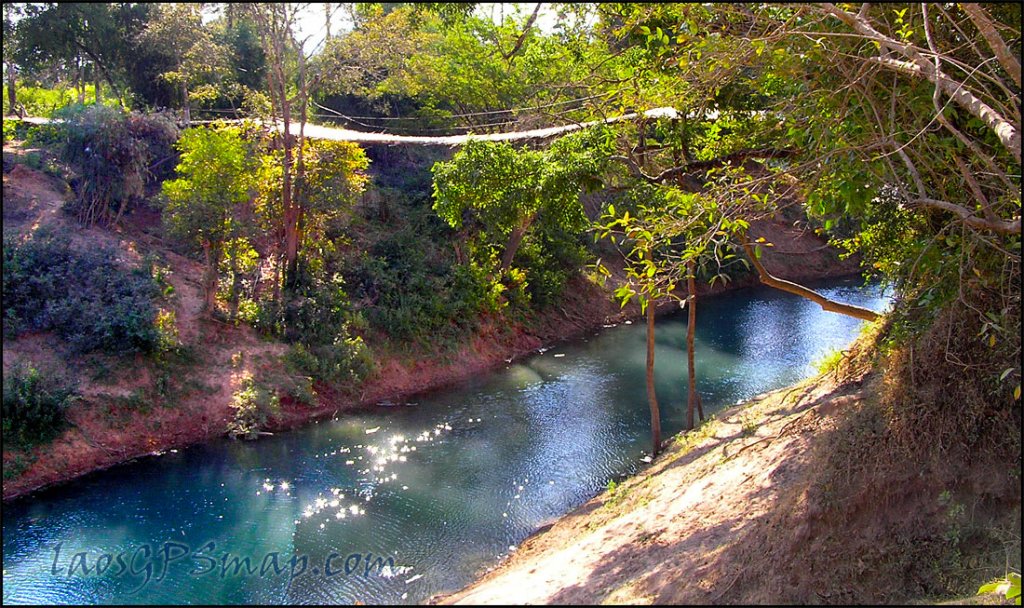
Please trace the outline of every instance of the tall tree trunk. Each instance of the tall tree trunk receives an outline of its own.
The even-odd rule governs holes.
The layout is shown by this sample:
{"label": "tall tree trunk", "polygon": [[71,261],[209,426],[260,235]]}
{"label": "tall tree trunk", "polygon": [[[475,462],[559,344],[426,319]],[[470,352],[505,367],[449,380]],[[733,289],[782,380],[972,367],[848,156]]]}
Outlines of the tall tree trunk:
{"label": "tall tree trunk", "polygon": [[101,80],[100,75],[100,71],[94,63],[93,72],[95,91],[95,101],[96,105],[100,105],[102,103]]}
{"label": "tall tree trunk", "polygon": [[[695,263],[692,259],[687,262],[688,314],[687,341],[688,376],[688,401],[687,430],[694,429],[694,412],[698,405],[699,401],[696,389],[695,362],[695,353],[694,349],[695,339],[696,313]],[[701,421],[704,415],[701,411]]]}
{"label": "tall tree trunk", "polygon": [[[646,310],[647,330],[646,377],[647,394],[651,417],[652,447],[652,457],[656,457],[661,452],[661,434],[660,413],[656,395],[654,379],[655,347],[655,303],[653,299],[647,302]],[[649,248],[646,253],[648,261],[653,258]]]}
{"label": "tall tree trunk", "polygon": [[282,81],[281,86],[283,129],[282,133],[284,150],[283,169],[282,198],[285,238],[285,283],[286,291],[290,292],[297,284],[298,223],[299,215],[294,201],[292,167],[293,154],[292,149],[293,145],[290,130],[290,105],[286,97],[286,90]]}
{"label": "tall tree trunk", "polygon": [[79,55],[76,59],[77,68],[76,73],[75,85],[77,89],[77,102],[80,104],[84,104],[85,100],[85,82],[84,63]]}
{"label": "tall tree trunk", "polygon": [[181,90],[183,97],[184,122],[186,127],[190,126],[191,121],[190,112],[190,102],[187,84],[183,81],[181,85]]}
{"label": "tall tree trunk", "polygon": [[8,63],[7,68],[7,92],[9,104],[8,115],[13,115],[17,114],[16,74],[13,64]]}

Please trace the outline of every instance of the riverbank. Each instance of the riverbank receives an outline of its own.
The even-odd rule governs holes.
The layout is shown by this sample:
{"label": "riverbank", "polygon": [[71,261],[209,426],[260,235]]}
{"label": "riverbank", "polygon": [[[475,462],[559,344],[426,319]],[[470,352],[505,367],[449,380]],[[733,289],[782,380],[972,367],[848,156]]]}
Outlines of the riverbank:
{"label": "riverbank", "polygon": [[[994,507],[984,497],[994,487],[954,490],[923,463],[909,464],[914,478],[893,486],[886,472],[867,471],[867,478],[890,487],[886,497],[878,496],[870,482],[853,502],[844,496],[848,484],[861,485],[859,463],[850,461],[852,451],[882,449],[879,407],[884,375],[867,365],[850,375],[841,364],[829,372],[729,408],[691,433],[682,433],[668,441],[665,451],[646,468],[526,538],[507,559],[455,594],[431,597],[431,604],[671,605],[720,604],[848,604],[931,603],[954,596],[952,603],[1004,604],[1000,596],[973,597],[980,583],[1020,568],[1020,491],[1005,486]],[[949,468],[965,471],[957,460]]]}
{"label": "riverbank", "polygon": [[[233,413],[232,396],[245,378],[279,374],[284,344],[264,341],[247,327],[227,325],[202,318],[199,285],[202,270],[198,263],[163,249],[160,240],[142,224],[117,233],[97,229],[81,230],[58,212],[65,198],[56,180],[19,164],[4,176],[4,219],[13,229],[23,231],[49,226],[67,232],[83,245],[107,244],[116,247],[128,260],[137,261],[144,252],[159,249],[170,268],[169,280],[176,292],[174,308],[180,341],[193,349],[197,369],[189,371],[189,386],[174,394],[170,406],[152,406],[146,402],[157,374],[165,373],[142,360],[73,362],[68,372],[77,379],[84,399],[68,414],[70,428],[50,444],[26,453],[4,452],[3,501],[141,457],[222,437]],[[400,401],[418,393],[440,389],[489,371],[549,344],[630,319],[640,319],[635,305],[622,310],[611,296],[612,286],[600,287],[580,275],[573,279],[563,301],[526,325],[506,325],[501,318],[485,320],[477,334],[453,351],[431,352],[424,350],[382,355],[378,372],[361,386],[359,395],[341,394],[326,386],[317,386],[317,401],[312,407],[284,398],[279,415],[268,423],[267,431],[277,432],[387,401]],[[781,253],[764,260],[770,271],[797,281],[847,275],[857,270],[855,263],[840,260],[814,235],[781,222],[761,222],[751,231],[776,243]],[[39,334],[3,342],[4,371],[17,359],[52,368],[63,365],[59,349],[51,335]],[[701,286],[701,294],[717,293],[758,283],[756,277],[748,275],[727,285]],[[97,379],[96,365],[111,365],[106,378]],[[677,304],[665,303],[661,310],[670,312]]]}
{"label": "riverbank", "polygon": [[[841,385],[829,376],[812,378],[727,409],[692,433],[679,435],[669,441],[666,450],[648,468],[572,511],[546,529],[523,541],[511,557],[470,586],[450,596],[434,598],[442,604],[676,604],[773,603],[778,597],[768,589],[754,590],[740,583],[749,567],[749,553],[759,548],[745,546],[755,529],[777,525],[781,504],[800,506],[795,491],[801,487],[816,444],[836,422],[838,409],[855,407],[867,394],[860,382]],[[803,580],[778,581],[801,591],[802,603],[820,603],[825,596],[814,597],[815,591],[838,583],[808,574]],[[807,536],[809,530],[796,529],[794,534]]]}

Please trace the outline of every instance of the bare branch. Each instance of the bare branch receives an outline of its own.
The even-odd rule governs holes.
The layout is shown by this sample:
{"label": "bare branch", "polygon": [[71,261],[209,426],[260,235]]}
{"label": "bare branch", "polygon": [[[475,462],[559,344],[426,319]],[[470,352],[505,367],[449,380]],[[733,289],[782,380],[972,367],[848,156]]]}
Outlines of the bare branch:
{"label": "bare branch", "polygon": [[996,30],[995,26],[979,3],[959,3],[960,7],[968,16],[978,29],[1001,64],[1014,81],[1018,88],[1021,86],[1021,66],[1019,61]]}
{"label": "bare branch", "polygon": [[830,3],[823,3],[822,7],[859,33],[878,43],[882,47],[901,54],[911,61],[906,61],[883,56],[868,58],[868,60],[904,74],[925,78],[939,86],[945,94],[952,98],[956,103],[984,122],[996,134],[1000,141],[1010,152],[1019,165],[1021,161],[1021,148],[1020,133],[1018,127],[968,90],[963,82],[958,82],[939,70],[918,52],[913,45],[901,43],[876,30],[865,20],[843,10]]}
{"label": "bare branch", "polygon": [[973,227],[1003,234],[1021,234],[1021,219],[1019,215],[1012,220],[1003,221],[986,219],[977,217],[973,212],[957,204],[930,198],[918,198],[909,203],[913,206],[920,206],[944,210],[954,214],[961,219],[964,223]]}

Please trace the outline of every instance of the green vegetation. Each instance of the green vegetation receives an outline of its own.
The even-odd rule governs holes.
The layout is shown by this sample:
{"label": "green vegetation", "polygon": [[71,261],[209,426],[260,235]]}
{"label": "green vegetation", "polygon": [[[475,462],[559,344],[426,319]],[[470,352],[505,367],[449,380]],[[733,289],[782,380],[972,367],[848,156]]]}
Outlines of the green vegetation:
{"label": "green vegetation", "polygon": [[238,236],[242,228],[236,217],[239,213],[238,208],[249,199],[249,192],[253,186],[252,176],[255,166],[237,127],[191,129],[185,131],[174,146],[182,153],[176,171],[181,177],[163,182],[163,194],[169,200],[163,215],[169,234],[202,253],[205,266],[204,293],[205,307],[212,308],[215,304],[219,269],[227,240]]}
{"label": "green vegetation", "polygon": [[1012,601],[1017,605],[1021,605],[1021,577],[1019,573],[1009,573],[1005,578],[994,580],[982,586],[978,589],[978,594],[995,593],[1004,595],[1005,599]]}
{"label": "green vegetation", "polygon": [[2,433],[4,444],[19,448],[28,448],[50,440],[62,431],[65,425],[65,411],[77,398],[74,387],[61,380],[48,377],[32,366],[15,365],[4,373],[3,392],[3,416]]}
{"label": "green vegetation", "polygon": [[82,223],[89,225],[97,223],[116,224],[124,214],[140,203],[151,175],[150,165],[172,154],[170,147],[178,136],[177,129],[168,118],[160,114],[146,115],[103,106],[76,106],[62,109],[57,115],[65,121],[60,126],[63,137],[62,158],[72,166],[77,173],[77,178],[71,181],[77,196],[70,209]]}
{"label": "green vegetation", "polygon": [[107,248],[92,248],[85,250],[74,248],[66,237],[39,233],[22,242],[5,237],[3,245],[3,306],[5,339],[30,331],[53,331],[67,342],[74,351],[82,353],[97,350],[114,353],[156,350],[162,335],[155,323],[157,312],[155,301],[160,294],[156,284],[146,268],[130,268],[117,261],[115,252]]}
{"label": "green vegetation", "polygon": [[[61,86],[50,88],[38,86],[20,85],[16,87],[16,96],[19,106],[23,108],[26,116],[44,117],[49,118],[57,114],[59,110],[74,104],[91,105],[95,103],[95,85],[86,83],[82,95],[71,89]],[[118,99],[101,97],[101,104],[114,107],[119,107]],[[3,112],[5,116],[14,113],[10,110],[8,97],[4,96],[3,101]]]}
{"label": "green vegetation", "polygon": [[231,406],[235,411],[234,417],[228,426],[228,434],[233,437],[240,437],[246,439],[255,439],[271,417],[277,414],[279,410],[279,399],[275,393],[255,382],[252,378],[248,377],[243,382],[242,388],[233,395]]}
{"label": "green vegetation", "polygon": [[[63,170],[46,155],[58,149],[76,196],[67,208],[83,225],[122,229],[134,209],[159,212],[167,243],[204,264],[202,337],[210,337],[219,323],[250,324],[268,338],[288,342],[284,365],[301,380],[269,388],[248,382],[236,396],[233,434],[253,437],[275,411],[279,391],[308,404],[318,381],[351,390],[376,372],[376,352],[401,352],[410,342],[437,353],[458,345],[477,327],[521,327],[564,300],[566,285],[586,267],[608,279],[623,306],[635,300],[648,319],[647,382],[654,454],[663,448],[654,378],[654,306],[668,300],[684,301],[695,327],[697,283],[717,283],[754,270],[762,282],[859,319],[877,320],[877,313],[835,302],[767,270],[777,252],[758,227],[783,222],[814,231],[853,257],[894,292],[894,309],[881,320],[866,359],[885,377],[879,400],[851,414],[815,489],[827,515],[870,494],[899,502],[916,489],[902,482],[913,469],[922,483],[945,486],[941,471],[962,477],[986,463],[1002,472],[992,486],[1020,486],[1021,307],[1020,6],[1011,4],[826,4],[552,3],[555,26],[541,28],[537,10],[499,6],[493,19],[473,5],[369,3],[346,6],[355,30],[331,33],[332,6],[326,6],[322,50],[296,29],[307,7],[291,4],[178,5],[49,3],[4,5],[5,113],[20,109],[65,121],[40,127],[5,119],[3,136],[44,148],[21,161],[55,175]],[[127,268],[111,250],[74,250],[64,240],[38,233],[27,239],[4,237],[4,337],[51,330],[76,352],[179,352],[175,315],[155,305],[170,285],[155,286],[151,271]],[[494,142],[474,137],[449,156],[411,161],[395,150],[375,151],[376,166],[357,144],[309,138],[306,124],[332,119],[348,127],[399,134],[435,135],[518,131],[626,116],[634,117],[556,137]],[[207,109],[282,124],[286,134],[251,123],[177,129]],[[688,337],[689,428],[697,406],[692,332]],[[955,564],[965,540],[959,533],[937,542]],[[819,368],[845,373],[846,361],[835,352]],[[160,190],[165,204],[144,205],[175,166]],[[157,394],[170,390],[169,370],[162,368]],[[955,531],[963,512],[940,516]]]}

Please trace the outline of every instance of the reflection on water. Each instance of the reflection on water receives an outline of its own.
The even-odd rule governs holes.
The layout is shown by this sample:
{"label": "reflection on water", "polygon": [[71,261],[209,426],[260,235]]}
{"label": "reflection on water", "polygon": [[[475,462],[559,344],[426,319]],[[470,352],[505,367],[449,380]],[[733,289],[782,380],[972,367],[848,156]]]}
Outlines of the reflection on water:
{"label": "reflection on water", "polygon": [[[584,341],[566,343],[463,386],[416,400],[416,404],[349,416],[251,443],[220,441],[105,471],[14,503],[3,510],[3,601],[12,603],[414,603],[467,584],[479,570],[495,564],[533,530],[587,500],[617,476],[638,470],[650,433],[644,384],[645,328],[639,323],[608,328]],[[811,302],[773,290],[753,289],[699,301],[696,345],[698,386],[708,413],[813,373],[812,361],[855,338],[860,322],[821,310]],[[686,398],[685,317],[681,314],[658,322],[656,384],[667,434],[682,429]],[[877,289],[860,290],[858,282],[830,283],[826,295],[878,310],[886,304]]]}

